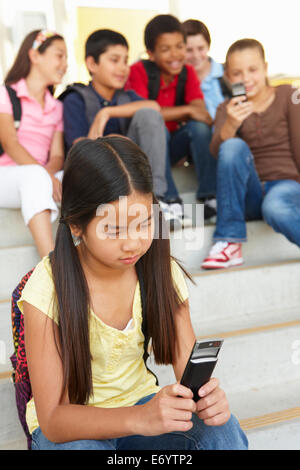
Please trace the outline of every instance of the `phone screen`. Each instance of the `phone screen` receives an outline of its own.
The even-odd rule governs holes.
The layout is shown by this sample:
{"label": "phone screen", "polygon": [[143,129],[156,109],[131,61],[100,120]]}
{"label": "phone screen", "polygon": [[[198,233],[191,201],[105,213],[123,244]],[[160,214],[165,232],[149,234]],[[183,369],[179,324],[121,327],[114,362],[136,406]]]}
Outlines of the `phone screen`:
{"label": "phone screen", "polygon": [[243,82],[239,82],[231,85],[231,90],[232,98],[240,96],[247,96],[245,86]]}

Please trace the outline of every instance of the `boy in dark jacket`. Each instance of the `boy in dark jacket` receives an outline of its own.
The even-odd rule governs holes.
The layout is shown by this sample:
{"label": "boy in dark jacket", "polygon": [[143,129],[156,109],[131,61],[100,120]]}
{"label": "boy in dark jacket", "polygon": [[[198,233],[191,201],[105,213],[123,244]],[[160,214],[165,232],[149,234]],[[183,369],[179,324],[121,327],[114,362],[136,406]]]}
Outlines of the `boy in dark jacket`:
{"label": "boy in dark jacket", "polygon": [[130,138],[141,147],[147,156],[152,169],[154,192],[161,203],[165,216],[171,227],[179,225],[180,221],[170,211],[168,205],[163,202],[164,195],[167,189],[166,176],[166,139],[163,120],[160,113],[160,106],[155,101],[142,98],[133,90],[124,91],[124,86],[129,76],[128,53],[128,43],[124,36],[117,32],[109,30],[98,30],[91,34],[86,41],[85,52],[86,65],[92,78],[91,82],[86,86],[78,84],[68,87],[62,98],[64,103],[64,121],[65,141],[68,150],[77,140],[87,137],[94,138],[109,134],[122,134]]}

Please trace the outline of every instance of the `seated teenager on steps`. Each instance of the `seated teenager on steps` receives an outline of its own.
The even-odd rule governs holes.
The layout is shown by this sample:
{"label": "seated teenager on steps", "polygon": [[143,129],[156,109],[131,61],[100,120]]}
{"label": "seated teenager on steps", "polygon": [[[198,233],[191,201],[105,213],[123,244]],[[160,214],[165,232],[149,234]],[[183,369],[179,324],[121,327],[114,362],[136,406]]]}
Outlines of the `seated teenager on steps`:
{"label": "seated teenager on steps", "polygon": [[[209,147],[211,136],[211,126],[213,121],[205,106],[199,80],[193,67],[186,63],[186,49],[185,38],[182,26],[178,19],[171,15],[158,15],[147,24],[144,33],[145,46],[149,57],[149,61],[139,61],[132,65],[127,86],[133,89],[141,96],[148,98],[154,93],[153,97],[161,107],[161,112],[166,124],[166,129],[168,141],[167,150],[167,175],[168,188],[165,199],[174,209],[179,216],[183,217],[183,209],[182,202],[172,176],[171,166],[176,164],[184,157],[191,155],[197,177],[197,185],[196,198],[201,202],[215,193],[216,189],[216,163],[210,154]],[[156,73],[158,77],[158,85],[154,91],[147,70],[151,64],[151,74]]]}
{"label": "seated teenager on steps", "polygon": [[[214,120],[217,108],[224,100],[224,81],[223,76],[224,74],[223,65],[217,62],[209,56],[209,52],[211,44],[211,38],[209,30],[203,22],[195,19],[189,19],[181,23],[186,40],[186,63],[193,66],[200,81],[206,107],[212,119]],[[203,198],[204,208],[204,215],[205,219],[211,219],[216,216],[216,194]]]}
{"label": "seated teenager on steps", "polygon": [[[3,152],[0,156],[0,207],[4,208],[21,209],[25,223],[31,232],[41,258],[54,248],[54,244],[51,223],[56,219],[58,211],[57,206],[61,199],[61,182],[64,159],[63,130],[63,111],[62,103],[53,98],[51,88],[55,85],[60,83],[67,67],[67,56],[66,47],[63,37],[54,32],[37,30],[28,34],[21,45],[14,63],[5,79],[5,85],[0,87],[0,140]],[[15,127],[12,104],[6,86],[10,87],[16,94],[16,98],[21,107],[21,120],[18,132]]]}
{"label": "seated teenager on steps", "polygon": [[[170,222],[171,229],[174,221],[174,217],[163,202],[164,195],[167,189],[167,184],[165,175],[166,161],[166,137],[164,131],[164,123],[160,114],[160,107],[154,100],[145,100],[131,90],[125,91],[123,89],[129,75],[128,54],[128,44],[126,38],[118,32],[103,29],[95,31],[88,37],[85,47],[85,59],[87,68],[92,78],[87,88],[82,84],[69,87],[63,95],[65,138],[67,149],[75,142],[84,137],[95,138],[105,135],[112,134],[126,135],[139,145],[148,157],[152,169],[155,195],[161,202],[166,219]],[[84,101],[83,88],[85,88],[84,93],[88,93],[89,100]]]}
{"label": "seated teenager on steps", "polygon": [[294,90],[290,85],[270,86],[267,76],[267,67],[263,46],[255,39],[243,39],[236,42],[229,48],[226,59],[226,75],[231,83],[244,82],[247,95],[234,98],[221,104],[217,112],[211,147],[212,154],[218,158],[217,175],[217,200],[218,208],[216,229],[214,235],[214,245],[201,267],[208,269],[223,268],[243,264],[242,243],[247,241],[246,220],[255,220],[262,219],[275,230],[300,247],[300,135],[299,131],[300,113],[300,105],[295,103],[293,99]]}
{"label": "seated teenager on steps", "polygon": [[[155,376],[147,369],[144,360],[144,341],[151,339],[154,356],[158,363],[172,364],[178,381],[181,376],[195,340],[189,313],[187,286],[182,271],[170,254],[169,239],[155,236],[155,211],[159,207],[153,192],[151,169],[147,157],[132,141],[123,137],[107,137],[95,140],[85,139],[75,144],[70,151],[66,163],[62,187],[61,216],[54,252],[38,264],[23,290],[19,305],[24,315],[26,352],[33,398],[27,405],[27,421],[32,437],[32,449],[105,449],[110,450],[171,449],[247,449],[247,440],[235,417],[230,414],[228,402],[215,377],[199,389],[200,399],[196,404],[192,399],[192,391],[178,383],[161,388],[157,385]],[[141,289],[145,291],[147,318],[147,331],[142,334],[143,312],[141,298]],[[159,222],[163,218],[159,209]]]}

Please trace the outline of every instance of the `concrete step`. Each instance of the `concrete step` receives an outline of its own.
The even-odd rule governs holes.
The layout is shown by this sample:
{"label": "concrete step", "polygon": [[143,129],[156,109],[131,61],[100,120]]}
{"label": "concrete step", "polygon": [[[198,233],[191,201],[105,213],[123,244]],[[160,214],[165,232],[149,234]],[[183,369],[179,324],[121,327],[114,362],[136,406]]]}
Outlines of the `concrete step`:
{"label": "concrete step", "polygon": [[40,261],[40,258],[35,247],[33,246],[19,246],[17,247],[4,248],[0,249],[0,277],[1,281],[0,288],[0,300],[6,300],[10,298],[12,292],[22,277]]}
{"label": "concrete step", "polygon": [[279,385],[249,389],[246,394],[242,393],[229,394],[228,397],[232,413],[239,418],[240,423],[247,435],[249,442],[249,450],[300,450],[300,417],[299,396],[300,380],[297,380]]}
{"label": "concrete step", "polygon": [[[2,209],[1,207],[0,212],[0,248],[6,247],[10,247],[24,245],[34,245],[34,242],[28,227],[25,226],[23,218],[20,209]],[[57,227],[58,222],[56,221],[53,225],[53,233],[55,234]]]}
{"label": "concrete step", "polygon": [[300,380],[292,382],[287,382],[281,385],[250,389],[247,394],[241,393],[229,394],[228,397],[232,413],[237,416],[243,429],[248,437],[250,450],[300,450],[300,418],[299,395]]}
{"label": "concrete step", "polygon": [[264,386],[250,387],[246,394],[238,392],[233,392],[227,394],[231,410],[239,419],[242,423],[244,429],[248,431],[254,428],[262,427],[277,423],[288,419],[300,417],[299,398],[300,378],[292,381],[287,381],[281,384],[275,384]]}
{"label": "concrete step", "polygon": [[27,450],[27,444],[26,437],[20,439],[7,442],[0,444],[0,451],[13,450]]}
{"label": "concrete step", "polygon": [[234,268],[226,270],[202,272],[192,275],[196,285],[188,282],[190,297],[190,309],[194,328],[198,335],[207,335],[219,332],[243,329],[268,324],[295,320],[299,318],[300,304],[300,293],[298,280],[300,275],[300,262],[291,262],[252,267]]}
{"label": "concrete step", "polygon": [[[300,251],[299,247],[291,243],[282,235],[274,232],[272,228],[262,221],[253,221],[247,223],[247,228],[248,242],[243,244],[242,251],[245,265],[248,266],[273,263],[290,260],[300,260]],[[214,224],[203,227],[199,226],[196,228],[187,228],[181,231],[176,231],[171,234],[170,241],[172,254],[182,262],[186,268],[192,271],[199,271],[202,263],[204,259],[208,254],[213,243],[212,240],[215,228]],[[193,211],[191,206],[190,211]]]}
{"label": "concrete step", "polygon": [[[277,234],[262,221],[247,222],[248,242],[243,245],[243,255],[245,260],[248,265],[252,265],[258,263],[267,263],[293,259],[300,259],[300,252],[299,248],[291,243],[281,234]],[[203,228],[203,221],[200,219],[197,229],[191,228],[171,233],[171,243],[172,253],[184,262],[189,269],[195,270],[199,270],[203,260],[207,255],[211,246],[213,234],[215,229],[214,225],[207,225]],[[0,209],[0,248],[16,247],[34,245],[34,242],[28,229],[24,224],[20,210]],[[182,196],[185,203],[190,205],[186,207],[187,215],[191,216],[195,215],[195,197],[193,193],[184,193]],[[53,225],[53,232],[55,236],[57,225],[57,220]],[[202,212],[200,209],[200,217]]]}
{"label": "concrete step", "polygon": [[300,418],[289,420],[284,420],[278,423],[269,425],[261,428],[255,428],[246,432],[249,444],[249,450],[284,450],[282,451],[291,450],[300,450]]}
{"label": "concrete step", "polygon": [[[299,403],[299,392],[300,380],[274,387],[273,386],[251,389],[247,394],[241,393],[227,394],[230,405],[231,412],[237,417],[248,438],[250,450],[300,450],[300,408],[295,406]],[[7,400],[5,410],[0,411],[0,450],[25,450],[27,447],[26,439],[19,423],[14,400],[14,392],[12,383],[7,378],[6,380],[0,379],[0,392],[1,400]]]}
{"label": "concrete step", "polygon": [[[300,417],[299,398],[300,374],[299,355],[292,358],[297,351],[294,346],[299,343],[300,331],[300,321],[298,325],[280,327],[276,326],[272,329],[258,331],[236,336],[234,331],[225,340],[214,375],[220,379],[222,386],[227,394],[232,411],[238,418],[249,439],[251,449],[255,449],[263,445],[267,448],[273,448],[275,441],[280,442],[284,449],[288,444],[288,440],[282,439],[294,428],[299,429],[299,423],[295,423],[295,419]],[[22,442],[22,433],[16,413],[13,385],[10,381],[8,371],[5,379],[0,380],[0,396],[2,402],[7,404],[0,414],[0,445],[9,445],[13,439]],[[155,366],[152,362],[150,367],[158,374],[162,386],[175,381],[174,377],[170,366]],[[268,437],[264,442],[266,432]],[[296,444],[292,441],[291,447]]]}
{"label": "concrete step", "polygon": [[[274,232],[262,222],[248,222],[249,234],[249,242],[244,245],[243,254],[245,261],[245,267],[256,266],[295,260],[300,262],[300,252],[299,248],[289,242],[281,235]],[[171,252],[191,273],[199,272],[202,261],[209,251],[213,231],[213,227],[207,226],[203,228],[199,227],[195,229],[190,228],[182,231],[176,231],[171,234]],[[0,274],[3,281],[0,286],[0,301],[10,296],[11,291],[20,277],[39,261],[38,253],[33,245],[23,245],[19,246],[0,247]],[[1,229],[0,239],[3,233]]]}
{"label": "concrete step", "polygon": [[[224,336],[224,342],[214,374],[219,379],[226,393],[244,393],[246,398],[250,389],[255,389],[273,386],[278,386],[288,382],[300,380],[300,346],[299,342],[300,334],[300,321],[288,325],[284,324],[266,328],[259,328],[241,333],[233,331]],[[154,362],[152,357],[149,361],[149,366],[157,375],[162,386],[175,382],[172,366],[158,366]],[[222,336],[217,334],[210,336],[211,339]],[[199,340],[203,338],[198,336]]]}
{"label": "concrete step", "polygon": [[0,375],[0,397],[1,401],[0,414],[0,447],[7,448],[4,446],[8,445],[12,446],[17,444],[18,445],[25,444],[26,449],[26,440],[25,435],[20,423],[17,412],[15,397],[15,393],[14,386],[10,378],[1,378],[4,375]]}
{"label": "concrete step", "polygon": [[[298,281],[300,274],[300,262],[291,262],[253,267],[235,268],[221,271],[201,272],[193,275],[195,285],[188,281],[191,316],[194,328],[198,335],[204,336],[233,330],[243,330],[276,323],[287,323],[299,320],[300,302],[300,291],[298,285]],[[0,340],[4,341],[9,350],[11,343],[11,324],[10,301],[11,293],[23,275],[39,261],[36,253],[35,263],[31,261],[35,253],[33,247],[23,247],[19,249],[15,248],[0,250],[0,260],[4,250],[10,254],[18,253],[10,262],[10,276],[5,275],[4,265],[0,263],[0,275],[3,280],[0,287],[0,336]]]}
{"label": "concrete step", "polygon": [[[232,413],[237,417],[249,440],[249,448],[253,450],[267,449],[278,450],[300,449],[300,411],[299,400],[300,378],[300,320],[297,325],[276,325],[271,329],[262,329],[245,334],[235,331],[230,332],[225,338],[224,345],[220,353],[219,360],[213,375],[219,378],[222,387],[226,392]],[[162,386],[175,382],[175,376],[170,366],[156,366],[152,359],[149,364],[150,368],[156,373]],[[221,336],[210,336],[213,338]]]}
{"label": "concrete step", "polygon": [[11,319],[10,306],[10,302],[0,302],[0,372],[10,367],[10,359],[9,359],[12,354],[14,349],[13,344],[12,334]]}

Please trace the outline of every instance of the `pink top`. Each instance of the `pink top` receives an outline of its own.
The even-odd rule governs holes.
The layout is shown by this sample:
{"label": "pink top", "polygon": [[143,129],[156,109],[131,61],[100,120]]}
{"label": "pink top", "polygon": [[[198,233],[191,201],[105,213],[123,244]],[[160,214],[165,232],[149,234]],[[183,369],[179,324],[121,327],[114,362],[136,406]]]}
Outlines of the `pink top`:
{"label": "pink top", "polygon": [[[42,165],[46,165],[48,159],[53,137],[56,131],[63,131],[63,106],[61,102],[54,98],[48,90],[46,91],[44,109],[41,106],[33,97],[29,96],[25,79],[22,79],[10,86],[16,90],[16,92],[21,101],[22,114],[20,128],[17,130],[19,143]],[[3,84],[0,88],[0,113],[13,114],[11,102],[7,90]],[[12,166],[17,164],[5,153],[0,156],[0,166]]]}

